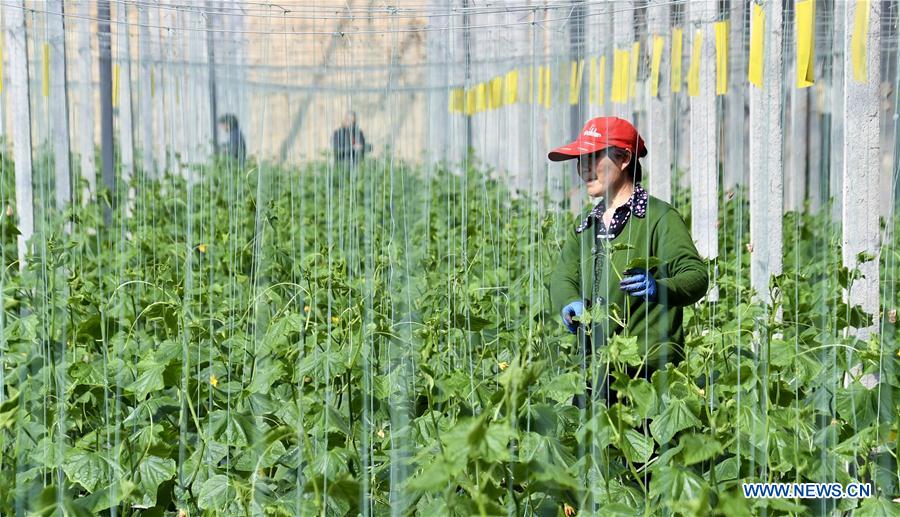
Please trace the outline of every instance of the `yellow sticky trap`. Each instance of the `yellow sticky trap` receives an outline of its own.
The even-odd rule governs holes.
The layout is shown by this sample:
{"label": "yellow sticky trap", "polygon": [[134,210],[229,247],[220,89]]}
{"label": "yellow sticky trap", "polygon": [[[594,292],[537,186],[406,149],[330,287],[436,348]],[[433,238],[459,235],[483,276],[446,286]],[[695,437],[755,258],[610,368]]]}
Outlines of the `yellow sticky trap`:
{"label": "yellow sticky trap", "polygon": [[577,78],[577,73],[578,65],[577,61],[570,61],[569,100],[569,104],[577,104],[578,100],[578,86],[576,82]]}
{"label": "yellow sticky trap", "polygon": [[459,87],[455,89],[451,90],[449,100],[449,106],[448,108],[450,113],[460,113],[465,111],[465,91]]}
{"label": "yellow sticky trap", "polygon": [[674,28],[672,36],[671,63],[671,92],[676,93],[681,91],[682,76],[683,32],[681,28]]}
{"label": "yellow sticky trap", "polygon": [[476,93],[474,88],[470,88],[466,90],[466,104],[465,111],[466,115],[470,116],[474,114],[476,110]]}
{"label": "yellow sticky trap", "polygon": [[477,85],[475,91],[475,109],[476,113],[484,112],[487,108],[487,87],[486,83],[482,82]]}
{"label": "yellow sticky trap", "polygon": [[630,56],[630,65],[628,77],[629,77],[628,90],[630,98],[635,98],[637,94],[637,81],[640,52],[640,43],[636,41],[633,43]]}
{"label": "yellow sticky trap", "polygon": [[798,0],[795,4],[796,63],[796,88],[805,88],[814,85],[814,74],[815,8],[815,0]]}
{"label": "yellow sticky trap", "polygon": [[599,75],[598,82],[599,80],[598,93],[598,106],[605,106],[605,99],[606,71],[606,67],[607,63],[606,56],[601,56],[599,63]]}
{"label": "yellow sticky trap", "polygon": [[851,43],[851,47],[853,71],[853,80],[859,83],[864,83],[868,81],[867,66],[867,41],[869,26],[869,13],[870,11],[869,0],[857,0],[854,10],[854,28]]}
{"label": "yellow sticky trap", "polygon": [[540,87],[539,78],[539,69],[532,66],[529,69],[529,102],[534,103],[538,103],[538,91]]}
{"label": "yellow sticky trap", "polygon": [[502,106],[503,100],[503,79],[498,76],[490,81],[489,107],[493,110],[498,109]]}
{"label": "yellow sticky trap", "polygon": [[721,21],[714,24],[716,52],[716,95],[723,95],[727,93],[728,83],[728,46],[729,22],[725,21]]}
{"label": "yellow sticky trap", "polygon": [[155,82],[155,77],[153,69],[151,69],[150,72],[150,80],[151,98],[155,98],[156,85]]}
{"label": "yellow sticky trap", "polygon": [[50,52],[50,47],[48,43],[44,43],[42,46],[42,94],[44,98],[49,97],[49,80],[50,74],[49,70]]}
{"label": "yellow sticky trap", "polygon": [[592,57],[589,62],[588,100],[590,105],[597,105],[597,78],[598,70],[596,57]]}
{"label": "yellow sticky trap", "polygon": [[583,83],[583,77],[585,65],[585,62],[582,58],[579,63],[577,74],[578,96],[580,97],[581,90],[581,86]]}
{"label": "yellow sticky trap", "polygon": [[112,82],[112,107],[118,107],[120,78],[119,77],[120,70],[120,66],[117,62],[113,67]]}
{"label": "yellow sticky trap", "polygon": [[518,99],[518,88],[519,70],[512,70],[505,75],[504,94],[504,105],[511,105],[516,103]]}
{"label": "yellow sticky trap", "polygon": [[544,66],[539,66],[537,71],[537,75],[536,80],[538,84],[537,87],[537,95],[534,100],[536,104],[540,104],[543,102],[544,94]]}
{"label": "yellow sticky trap", "polygon": [[653,46],[651,62],[650,85],[650,96],[654,98],[658,96],[659,90],[659,74],[661,63],[661,59],[665,44],[664,39],[662,36],[657,35],[653,37]]}
{"label": "yellow sticky trap", "polygon": [[548,108],[552,105],[553,99],[553,72],[549,66],[544,68],[544,107]]}
{"label": "yellow sticky trap", "polygon": [[614,56],[612,90],[610,100],[616,103],[625,103],[628,99],[628,89],[629,81],[628,74],[630,66],[630,62],[629,51],[617,49]]}
{"label": "yellow sticky trap", "polygon": [[748,75],[748,79],[750,83],[762,89],[763,85],[764,47],[765,19],[765,12],[762,6],[758,4],[753,4],[751,11],[751,30],[749,60]]}
{"label": "yellow sticky trap", "polygon": [[695,33],[693,41],[693,46],[688,74],[688,95],[692,97],[700,95],[700,66],[703,38],[702,30],[697,29]]}
{"label": "yellow sticky trap", "polygon": [[579,101],[584,69],[584,60],[580,60],[580,62],[572,61],[571,64],[570,79],[569,102],[570,105],[577,105]]}

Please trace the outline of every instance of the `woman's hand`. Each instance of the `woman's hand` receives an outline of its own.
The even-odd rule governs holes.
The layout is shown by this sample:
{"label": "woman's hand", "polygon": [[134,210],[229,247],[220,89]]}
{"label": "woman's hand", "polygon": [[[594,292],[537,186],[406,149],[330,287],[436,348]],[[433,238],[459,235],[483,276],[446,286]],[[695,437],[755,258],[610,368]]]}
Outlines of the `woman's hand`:
{"label": "woman's hand", "polygon": [[584,305],[582,301],[573,301],[564,307],[561,314],[565,326],[566,326],[570,333],[576,333],[579,323],[571,318],[580,316],[584,310]]}
{"label": "woman's hand", "polygon": [[657,301],[658,290],[656,281],[651,273],[643,269],[633,269],[625,272],[627,276],[620,281],[620,289],[633,296],[642,298],[648,301]]}

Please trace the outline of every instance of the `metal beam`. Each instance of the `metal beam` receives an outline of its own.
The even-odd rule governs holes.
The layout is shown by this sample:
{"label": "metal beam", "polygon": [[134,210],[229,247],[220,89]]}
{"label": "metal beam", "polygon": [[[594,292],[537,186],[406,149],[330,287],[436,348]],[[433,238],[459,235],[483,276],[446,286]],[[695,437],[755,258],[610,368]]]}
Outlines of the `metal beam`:
{"label": "metal beam", "polygon": [[[287,136],[280,147],[279,154],[281,161],[285,159],[291,146],[299,134],[304,122],[310,106],[313,96],[311,93],[301,104],[295,116]],[[339,48],[339,44],[343,39],[343,29],[354,19],[348,16],[340,19],[335,30],[323,57],[323,63],[327,64],[334,52]],[[318,85],[327,74],[327,67],[326,69],[313,75],[312,85]],[[348,8],[353,6],[353,1],[347,3]]]}

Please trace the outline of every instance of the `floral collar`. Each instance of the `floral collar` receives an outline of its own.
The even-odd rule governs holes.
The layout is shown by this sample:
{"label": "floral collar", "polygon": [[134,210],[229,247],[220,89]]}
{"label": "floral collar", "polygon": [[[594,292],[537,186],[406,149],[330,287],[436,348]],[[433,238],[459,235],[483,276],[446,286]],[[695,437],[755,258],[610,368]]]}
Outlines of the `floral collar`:
{"label": "floral collar", "polygon": [[[645,189],[639,183],[635,185],[633,194],[625,204],[617,208],[609,233],[617,234],[613,229],[619,222],[619,226],[624,226],[628,214],[633,213],[636,217],[644,218],[646,214],[649,195]],[[584,219],[576,228],[576,233],[581,233],[586,229],[591,226],[594,220],[601,221],[603,215],[606,210],[605,202],[602,198]]]}

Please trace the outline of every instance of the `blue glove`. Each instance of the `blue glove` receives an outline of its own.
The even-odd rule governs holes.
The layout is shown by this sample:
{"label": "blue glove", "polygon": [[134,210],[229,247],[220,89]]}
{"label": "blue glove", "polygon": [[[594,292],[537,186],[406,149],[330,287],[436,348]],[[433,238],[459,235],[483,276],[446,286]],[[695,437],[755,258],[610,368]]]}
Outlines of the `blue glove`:
{"label": "blue glove", "polygon": [[657,283],[651,274],[643,269],[635,269],[624,272],[627,276],[620,281],[620,289],[632,296],[639,297],[649,301],[656,301],[658,293]]}
{"label": "blue glove", "polygon": [[570,333],[576,333],[579,323],[570,318],[580,316],[584,310],[584,305],[582,301],[574,301],[563,307],[561,315],[565,326],[566,326]]}

